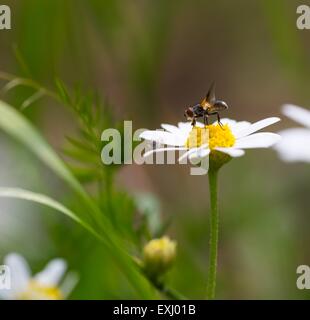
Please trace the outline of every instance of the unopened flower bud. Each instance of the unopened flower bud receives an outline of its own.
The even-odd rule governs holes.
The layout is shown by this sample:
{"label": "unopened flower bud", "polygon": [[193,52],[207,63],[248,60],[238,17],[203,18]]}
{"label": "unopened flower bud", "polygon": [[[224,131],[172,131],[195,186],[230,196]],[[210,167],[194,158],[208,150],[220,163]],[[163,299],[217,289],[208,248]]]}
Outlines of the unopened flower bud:
{"label": "unopened flower bud", "polygon": [[158,239],[154,239],[147,243],[144,248],[143,252],[143,256],[144,269],[147,274],[151,277],[155,278],[161,275],[167,271],[171,267],[175,260],[176,256],[176,242],[171,240],[166,236]]}

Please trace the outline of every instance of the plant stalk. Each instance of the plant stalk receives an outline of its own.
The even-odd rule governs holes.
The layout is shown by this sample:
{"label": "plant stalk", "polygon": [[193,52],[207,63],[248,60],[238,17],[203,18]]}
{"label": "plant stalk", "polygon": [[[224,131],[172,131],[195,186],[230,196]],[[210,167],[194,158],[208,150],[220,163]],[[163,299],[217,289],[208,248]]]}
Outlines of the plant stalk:
{"label": "plant stalk", "polygon": [[209,179],[210,201],[211,206],[210,219],[210,240],[209,245],[210,243],[209,263],[208,270],[207,289],[207,293],[206,297],[211,300],[215,298],[216,279],[217,267],[218,245],[218,228],[219,224],[218,205],[218,170],[210,170],[208,174]]}

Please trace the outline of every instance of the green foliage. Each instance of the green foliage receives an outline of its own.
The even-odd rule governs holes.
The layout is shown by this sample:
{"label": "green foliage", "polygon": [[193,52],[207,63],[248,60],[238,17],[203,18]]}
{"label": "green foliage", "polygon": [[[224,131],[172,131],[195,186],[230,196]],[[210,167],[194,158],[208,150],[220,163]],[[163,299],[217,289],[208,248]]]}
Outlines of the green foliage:
{"label": "green foliage", "polygon": [[[3,73],[1,77],[9,81],[6,90],[11,90],[19,86],[31,87],[36,92],[24,101],[21,108],[29,107],[38,95],[48,95],[71,110],[78,123],[79,130],[78,137],[67,137],[68,147],[64,148],[63,152],[70,160],[65,164],[26,119],[18,112],[5,103],[1,102],[0,109],[2,116],[0,123],[2,129],[23,143],[33,152],[51,169],[71,187],[78,197],[79,209],[74,212],[52,199],[44,195],[36,194],[26,190],[12,189],[3,189],[0,196],[13,197],[33,201],[53,208],[63,213],[81,225],[103,243],[122,269],[128,278],[140,294],[145,297],[152,297],[154,293],[150,289],[150,285],[145,282],[144,275],[138,271],[133,261],[126,251],[139,255],[144,241],[161,228],[158,209],[148,208],[142,202],[142,195],[137,202],[124,192],[115,189],[113,180],[118,166],[114,165],[107,166],[102,163],[100,156],[101,150],[104,145],[100,138],[102,129],[113,126],[112,116],[107,105],[101,103],[99,97],[92,93],[84,94],[80,88],[75,88],[73,96],[60,79],[56,80],[56,92],[50,91],[34,81],[29,79],[16,77]],[[91,196],[86,193],[81,184],[97,183],[97,194]],[[135,226],[136,214],[142,214],[142,220],[146,218],[147,224]]]}
{"label": "green foliage", "polygon": [[[0,122],[0,128],[21,142],[26,146],[46,164],[49,168],[53,170],[55,174],[65,181],[76,193],[79,201],[83,204],[83,209],[78,215],[80,223],[89,230],[93,230],[92,233],[98,235],[100,239],[108,250],[118,263],[140,295],[146,297],[152,297],[153,293],[143,276],[138,271],[131,258],[126,252],[123,242],[114,230],[113,226],[107,217],[103,215],[97,205],[85,191],[79,183],[52,149],[32,126],[29,121],[8,105],[1,101],[0,106],[0,111],[2,116]],[[30,199],[52,206],[71,217],[75,217],[75,222],[77,216],[71,213],[50,200],[39,195]],[[32,195],[23,193],[20,198]]]}

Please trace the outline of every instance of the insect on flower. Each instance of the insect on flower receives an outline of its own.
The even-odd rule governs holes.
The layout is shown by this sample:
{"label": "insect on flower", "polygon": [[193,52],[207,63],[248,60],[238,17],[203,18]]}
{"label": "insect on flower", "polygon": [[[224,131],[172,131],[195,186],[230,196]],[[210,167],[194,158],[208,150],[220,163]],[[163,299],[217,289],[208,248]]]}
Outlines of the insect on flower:
{"label": "insect on flower", "polygon": [[224,101],[216,99],[215,94],[215,86],[214,81],[211,85],[209,90],[205,98],[198,104],[189,107],[185,110],[184,115],[186,119],[191,121],[192,126],[195,126],[197,118],[201,118],[202,116],[205,125],[208,125],[208,117],[211,115],[216,115],[219,124],[222,128],[222,124],[220,120],[219,112],[228,109],[228,105]]}
{"label": "insect on flower", "polygon": [[222,119],[223,123],[222,130],[218,123],[211,124],[207,127],[200,122],[193,128],[190,123],[179,122],[177,126],[169,124],[162,124],[161,127],[166,131],[156,130],[146,130],[140,134],[140,138],[158,143],[159,147],[145,152],[144,157],[147,157],[154,153],[179,150],[185,152],[179,157],[179,162],[186,158],[193,159],[202,159],[218,151],[228,155],[233,158],[243,156],[246,149],[265,148],[269,148],[280,140],[280,135],[269,132],[256,132],[280,121],[279,117],[271,117],[252,123],[245,121],[237,121],[230,119]]}

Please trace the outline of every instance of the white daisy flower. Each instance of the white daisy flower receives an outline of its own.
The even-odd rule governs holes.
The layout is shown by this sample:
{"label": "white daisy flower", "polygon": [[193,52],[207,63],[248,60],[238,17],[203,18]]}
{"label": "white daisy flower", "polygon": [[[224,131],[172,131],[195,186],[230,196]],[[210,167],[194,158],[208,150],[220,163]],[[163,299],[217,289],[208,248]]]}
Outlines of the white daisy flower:
{"label": "white daisy flower", "polygon": [[282,160],[289,162],[310,162],[310,111],[300,107],[291,104],[287,104],[282,107],[282,111],[284,115],[300,124],[305,127],[286,129],[278,133],[282,136],[281,142],[275,145],[275,148],[278,152]]}
{"label": "white daisy flower", "polygon": [[48,263],[42,271],[33,276],[32,275],[27,261],[20,255],[15,253],[11,253],[5,257],[4,264],[9,268],[10,285],[10,289],[0,289],[0,299],[11,300],[61,300],[66,298],[71,293],[77,282],[77,275],[73,273],[68,274],[60,286],[59,285],[60,281],[64,275],[67,268],[66,262],[62,259],[54,259]]}
{"label": "white daisy flower", "polygon": [[231,119],[221,119],[222,127],[216,122],[205,127],[202,123],[197,123],[194,129],[189,122],[181,122],[176,126],[168,124],[162,124],[161,127],[165,130],[146,130],[139,136],[146,140],[152,141],[162,145],[167,145],[167,147],[161,147],[148,151],[143,155],[146,157],[156,152],[180,150],[184,151],[179,160],[179,162],[186,158],[193,159],[201,159],[217,151],[232,157],[239,157],[245,154],[244,149],[262,148],[266,148],[270,147],[279,141],[281,137],[278,134],[266,132],[255,133],[258,131],[281,120],[276,117],[270,117],[251,124],[250,122],[244,121],[239,122]]}

